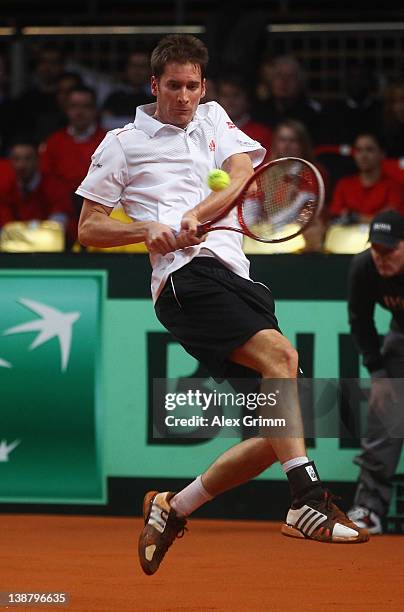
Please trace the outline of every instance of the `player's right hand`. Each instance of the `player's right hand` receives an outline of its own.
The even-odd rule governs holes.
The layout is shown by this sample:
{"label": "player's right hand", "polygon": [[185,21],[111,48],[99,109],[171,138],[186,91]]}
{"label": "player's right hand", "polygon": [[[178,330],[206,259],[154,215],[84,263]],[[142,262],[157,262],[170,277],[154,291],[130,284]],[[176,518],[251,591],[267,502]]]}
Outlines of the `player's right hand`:
{"label": "player's right hand", "polygon": [[171,228],[167,225],[156,222],[151,222],[148,227],[145,240],[145,243],[150,253],[157,253],[164,255],[178,249],[176,238]]}
{"label": "player's right hand", "polygon": [[190,236],[196,236],[197,229],[200,224],[196,214],[192,210],[185,213],[182,218],[181,223],[181,233],[186,233]]}
{"label": "player's right hand", "polygon": [[187,211],[183,216],[181,222],[181,229],[176,238],[177,244],[177,249],[181,249],[185,248],[189,246],[194,246],[199,244],[206,239],[206,235],[201,236],[197,236],[197,230],[199,225],[199,221],[196,215],[193,211]]}

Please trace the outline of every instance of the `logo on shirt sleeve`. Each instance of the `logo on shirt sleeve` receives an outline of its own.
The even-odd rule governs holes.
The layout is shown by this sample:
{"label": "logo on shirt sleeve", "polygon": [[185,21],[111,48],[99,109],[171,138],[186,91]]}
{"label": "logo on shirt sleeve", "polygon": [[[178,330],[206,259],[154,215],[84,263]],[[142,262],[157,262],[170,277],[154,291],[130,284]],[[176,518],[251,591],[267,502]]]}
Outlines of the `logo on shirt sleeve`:
{"label": "logo on shirt sleeve", "polygon": [[94,170],[96,168],[102,168],[103,164],[101,163],[102,159],[102,155],[103,151],[97,151],[92,155],[91,160],[90,170]]}
{"label": "logo on shirt sleeve", "polygon": [[237,139],[238,144],[244,147],[257,148],[257,146],[259,146],[257,142],[253,140],[244,140],[240,138]]}
{"label": "logo on shirt sleeve", "polygon": [[235,129],[236,127],[236,125],[232,122],[226,121],[227,127],[230,129]]}

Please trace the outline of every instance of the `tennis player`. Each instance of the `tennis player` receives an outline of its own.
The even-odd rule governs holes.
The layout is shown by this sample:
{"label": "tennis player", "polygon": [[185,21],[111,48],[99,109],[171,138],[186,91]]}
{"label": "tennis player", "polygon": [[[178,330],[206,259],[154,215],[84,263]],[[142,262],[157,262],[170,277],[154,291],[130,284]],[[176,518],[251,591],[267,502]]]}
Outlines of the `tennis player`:
{"label": "tennis player", "polygon": [[[264,379],[297,379],[298,354],[281,332],[275,315],[273,298],[269,289],[249,277],[249,263],[242,250],[242,236],[230,231],[211,232],[205,239],[196,237],[196,227],[229,206],[267,152],[237,128],[217,102],[199,104],[205,93],[205,71],[208,59],[207,49],[200,39],[187,35],[171,35],[162,39],[153,51],[151,87],[157,103],[138,107],[134,122],[122,129],[109,132],[94,154],[88,174],[76,193],[84,197],[79,227],[79,239],[82,244],[106,247],[146,241],[153,270],[151,288],[157,317],[189,353],[205,365],[214,378],[228,378],[242,370],[249,376],[253,372]],[[245,440],[227,451],[183,490],[177,493],[152,491],[146,494],[144,504],[145,526],[139,540],[140,563],[146,575],[156,572],[168,548],[185,527],[188,515],[219,494],[256,476],[276,461],[280,462],[290,484],[292,503],[282,530],[286,535],[328,542],[362,542],[368,539],[367,531],[357,528],[336,506],[322,484],[314,463],[308,459],[302,430],[294,437],[261,437]],[[221,167],[231,175],[231,185],[221,192],[209,193],[205,179],[210,170]],[[108,216],[118,201],[133,220],[133,224],[123,224]],[[299,415],[299,405],[295,398],[292,410]]]}

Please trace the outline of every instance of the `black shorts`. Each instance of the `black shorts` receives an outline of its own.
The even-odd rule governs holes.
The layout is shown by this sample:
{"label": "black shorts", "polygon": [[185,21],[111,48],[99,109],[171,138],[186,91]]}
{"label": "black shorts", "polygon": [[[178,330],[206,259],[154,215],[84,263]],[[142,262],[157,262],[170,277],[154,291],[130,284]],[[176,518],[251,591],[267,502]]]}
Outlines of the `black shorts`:
{"label": "black shorts", "polygon": [[231,271],[214,257],[196,257],[188,264],[171,274],[156,302],[155,309],[158,319],[187,352],[203,364],[211,376],[217,380],[233,377],[241,377],[248,368],[243,368],[227,360],[231,353],[259,331],[263,329],[273,329],[280,331],[275,314],[275,308],[272,294],[266,286],[243,278]]}

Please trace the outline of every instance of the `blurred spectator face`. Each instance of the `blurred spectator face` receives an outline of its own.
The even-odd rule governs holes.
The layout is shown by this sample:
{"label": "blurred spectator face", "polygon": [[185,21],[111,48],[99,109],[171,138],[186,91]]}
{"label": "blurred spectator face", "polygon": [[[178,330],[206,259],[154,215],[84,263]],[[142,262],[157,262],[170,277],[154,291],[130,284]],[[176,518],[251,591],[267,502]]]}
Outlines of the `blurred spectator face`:
{"label": "blurred spectator face", "polygon": [[404,273],[404,241],[401,240],[396,248],[392,249],[378,244],[372,243],[371,248],[371,254],[377,270],[382,277],[389,277]]}
{"label": "blurred spectator face", "polygon": [[376,140],[369,135],[369,136],[364,135],[357,138],[354,145],[353,154],[354,160],[360,172],[367,172],[378,169],[380,168],[383,157],[383,152]]}
{"label": "blurred spectator face", "polygon": [[232,83],[223,82],[219,84],[218,89],[217,100],[223,107],[232,120],[236,121],[248,112],[248,100],[247,93],[237,85]]}
{"label": "blurred spectator face", "polygon": [[391,101],[391,109],[394,116],[400,123],[404,123],[404,86],[400,87],[397,87],[393,93]]}
{"label": "blurred spectator face", "polygon": [[72,74],[66,74],[61,76],[58,82],[57,94],[56,95],[59,106],[63,111],[66,111],[70,92],[74,89],[79,86],[81,82],[80,77]]}
{"label": "blurred spectator face", "polygon": [[38,154],[36,148],[28,144],[18,144],[11,148],[10,160],[17,177],[17,182],[26,183],[30,181],[38,170]]}
{"label": "blurred spectator face", "polygon": [[259,69],[259,81],[265,85],[270,86],[273,76],[273,60],[271,59],[267,59],[260,64]]}
{"label": "blurred spectator face", "polygon": [[127,65],[126,74],[127,81],[136,89],[150,82],[151,71],[150,64],[150,56],[145,52],[136,51],[130,54]]}
{"label": "blurred spectator face", "polygon": [[36,71],[41,82],[46,85],[50,85],[55,83],[63,71],[63,62],[61,54],[58,50],[45,50],[41,51],[38,60]]}
{"label": "blurred spectator face", "polygon": [[69,123],[77,132],[83,132],[96,122],[97,118],[97,109],[93,97],[90,93],[86,92],[72,91],[68,97],[66,111]]}
{"label": "blurred spectator face", "polygon": [[258,68],[258,81],[255,90],[255,95],[258,100],[265,100],[269,98],[271,94],[271,87],[273,68],[273,64],[271,58],[265,58],[260,64]]}
{"label": "blurred spectator face", "polygon": [[299,96],[302,88],[302,81],[298,65],[291,59],[282,59],[274,62],[271,78],[271,88],[272,94],[275,98],[286,99],[293,99]]}
{"label": "blurred spectator face", "polygon": [[301,141],[297,133],[290,126],[281,126],[276,129],[273,135],[272,148],[272,156],[277,158],[280,157],[286,157],[290,156],[295,157],[302,157],[303,153]]}

